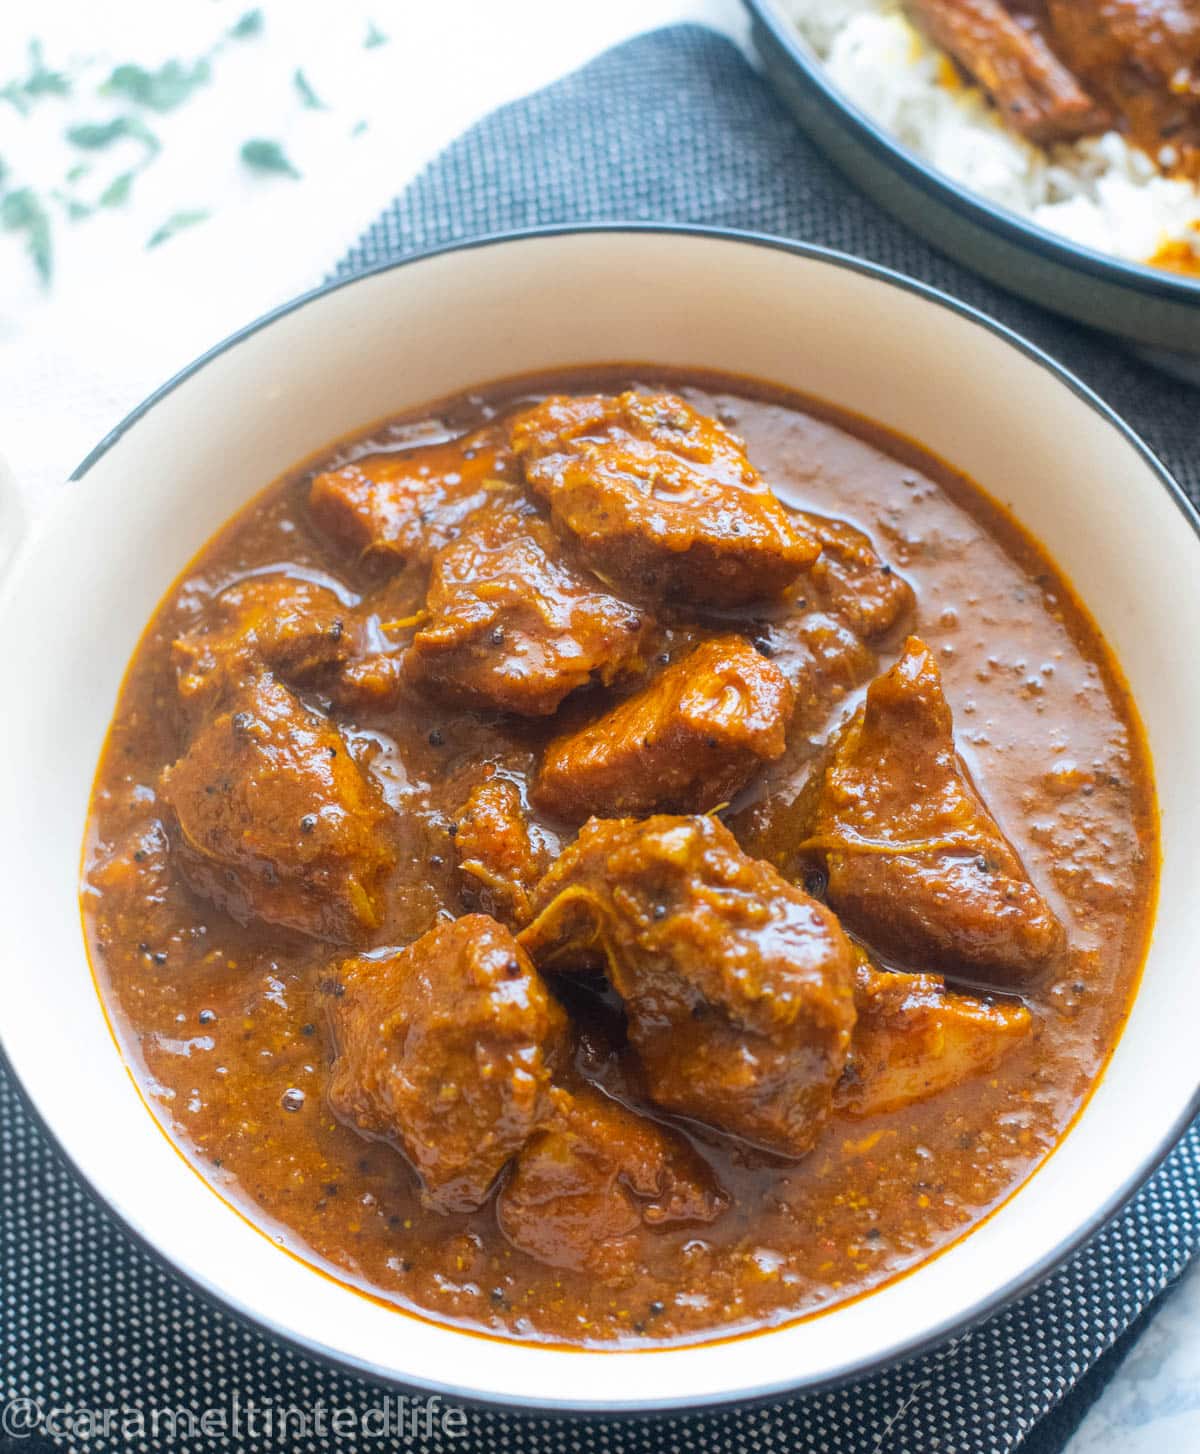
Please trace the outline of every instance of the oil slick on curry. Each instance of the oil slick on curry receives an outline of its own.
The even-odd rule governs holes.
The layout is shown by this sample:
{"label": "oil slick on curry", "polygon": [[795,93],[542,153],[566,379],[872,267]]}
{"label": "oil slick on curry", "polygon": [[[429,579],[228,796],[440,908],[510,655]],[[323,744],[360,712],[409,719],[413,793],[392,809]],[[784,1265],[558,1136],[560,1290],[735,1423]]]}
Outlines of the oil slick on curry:
{"label": "oil slick on curry", "polygon": [[605,1346],[695,1340],[771,1325],[835,1305],[923,1261],[983,1219],[1048,1154],[1088,1094],[1121,1028],[1144,955],[1157,871],[1153,784],[1135,713],[1104,644],[1048,559],[993,502],[913,445],[744,379],[626,370],[513,382],[386,426],[268,489],[206,547],[159,609],[130,665],[94,790],[82,895],[95,967],[123,1043],[165,1125],[215,1184],[301,1254],[402,1307],[503,1336]]}

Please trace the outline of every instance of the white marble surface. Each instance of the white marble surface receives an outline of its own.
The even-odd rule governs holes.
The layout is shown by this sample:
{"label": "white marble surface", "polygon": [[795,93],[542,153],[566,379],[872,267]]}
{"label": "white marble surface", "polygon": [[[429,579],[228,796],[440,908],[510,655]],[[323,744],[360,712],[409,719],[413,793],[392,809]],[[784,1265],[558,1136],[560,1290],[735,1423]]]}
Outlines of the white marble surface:
{"label": "white marble surface", "polygon": [[[171,115],[148,117],[164,146],[125,204],[72,225],[55,215],[56,273],[52,289],[40,289],[16,238],[0,232],[0,444],[32,512],[101,435],[158,383],[229,331],[320,279],[359,232],[427,158],[487,111],[562,74],[607,46],[640,31],[685,18],[712,24],[744,42],[746,27],[738,0],[606,0],[600,5],[565,4],[560,0],[347,0],[264,0],[262,35],[222,48],[211,83]],[[125,110],[95,93],[111,65],[133,61],[147,65],[200,54],[253,4],[253,0],[42,0],[38,6],[0,5],[0,84],[24,70],[27,41],[41,37],[47,63],[79,75],[73,98],[45,100],[27,120],[0,102],[0,150],[11,186],[55,187],[77,156],[63,140],[67,125],[106,119]],[[1068,1454],[1200,1454],[1200,1269],[1195,1269],[1161,1310],[1070,1444]],[[254,176],[237,162],[238,148],[252,135],[279,139],[303,177]],[[145,240],[173,213],[186,207],[209,210],[209,220],[150,252]],[[129,152],[96,155],[97,187],[130,164]],[[303,108],[291,77],[299,66],[328,109]],[[386,45],[366,49],[363,42],[372,21],[389,38]],[[0,530],[13,528],[0,508]]]}

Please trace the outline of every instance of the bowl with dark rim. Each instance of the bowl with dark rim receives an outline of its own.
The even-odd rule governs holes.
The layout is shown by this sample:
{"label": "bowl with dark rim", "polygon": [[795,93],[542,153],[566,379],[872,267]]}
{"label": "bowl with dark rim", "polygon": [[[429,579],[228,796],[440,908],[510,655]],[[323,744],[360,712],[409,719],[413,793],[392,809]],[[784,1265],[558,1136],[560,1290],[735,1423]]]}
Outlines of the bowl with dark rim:
{"label": "bowl with dark rim", "polygon": [[[1012,332],[936,291],[837,253],[772,238],[694,228],[616,225],[506,235],[412,257],[319,289],[248,325],[168,382],[100,441],[0,571],[0,677],[12,692],[0,717],[1,778],[0,1041],[6,1061],[49,1136],[100,1202],[180,1278],[269,1333],[360,1373],[461,1400],[558,1412],[642,1413],[778,1397],[875,1371],[964,1330],[1034,1285],[1121,1207],[1176,1142],[1200,1104],[1190,1003],[1200,918],[1194,866],[1200,859],[1200,756],[1194,747],[1200,688],[1191,646],[1200,631],[1200,530],[1190,506],[1146,447],[1092,392]],[[127,664],[154,609],[196,551],[262,487],[314,452],[377,421],[497,378],[622,360],[672,370],[711,367],[780,384],[917,440],[1011,507],[1073,583],[1122,665],[1143,719],[1161,801],[1162,878],[1149,958],[1125,1028],[1104,1076],[1052,1156],[971,1234],[891,1283],[821,1314],[744,1336],[667,1348],[611,1351],[512,1341],[417,1317],[315,1268],[237,1211],[164,1134],[113,1039],[92,975],[80,919],[80,855],[94,774]]]}
{"label": "bowl with dark rim", "polygon": [[859,187],[890,213],[939,249],[995,283],[1057,313],[1168,355],[1153,360],[1195,381],[1200,380],[1200,279],[1125,260],[1078,244],[966,188],[911,151],[841,92],[778,0],[742,0],[751,17],[751,38],[773,86],[808,136]]}

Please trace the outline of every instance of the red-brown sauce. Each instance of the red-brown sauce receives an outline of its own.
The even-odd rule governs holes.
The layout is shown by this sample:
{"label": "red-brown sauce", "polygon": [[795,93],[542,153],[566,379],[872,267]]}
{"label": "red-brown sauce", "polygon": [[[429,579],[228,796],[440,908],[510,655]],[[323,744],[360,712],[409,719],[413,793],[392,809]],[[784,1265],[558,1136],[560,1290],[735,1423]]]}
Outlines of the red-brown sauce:
{"label": "red-brown sauce", "polygon": [[[745,380],[692,374],[665,383],[746,439],[749,456],[785,503],[853,522],[916,591],[915,630],[937,654],[963,760],[1032,878],[1067,927],[1069,950],[1051,977],[1027,995],[1034,1031],[998,1069],[908,1108],[858,1120],[835,1114],[806,1158],[790,1163],[689,1123],[682,1127],[729,1193],[730,1209],[710,1226],[643,1230],[636,1277],[614,1285],[536,1261],[504,1240],[490,1204],[471,1214],[443,1215],[420,1206],[414,1175],[399,1153],[335,1120],[324,1097],[332,1051],[319,983],[339,948],[277,928],[241,926],[189,891],[173,869],[157,791],[159,775],[183,750],[169,650],[226,582],[253,572],[279,571],[334,585],[350,609],[379,587],[378,576],[315,531],[306,504],[312,464],[269,486],[195,558],[154,616],[128,670],[97,777],[88,830],[82,901],[97,980],[121,1044],[158,1118],[207,1180],[282,1244],[346,1281],[436,1319],[509,1337],[609,1346],[691,1341],[769,1326],[828,1308],[921,1263],[980,1222],[1048,1155],[1090,1092],[1120,1032],[1143,961],[1156,886],[1157,835],[1151,770],[1134,707],[1104,642],[1054,565],[999,505],[918,447],[807,401]],[[380,716],[334,710],[335,723],[390,805],[398,862],[374,944],[405,944],[466,907],[449,827],[484,763],[522,784],[532,774],[548,727],[414,699]],[[543,393],[664,383],[653,370],[628,368],[504,384],[397,421],[330,449],[315,468],[382,450],[456,449],[453,440]],[[832,692],[825,711],[722,817],[753,853],[772,803],[793,797],[811,756],[862,694]],[[755,611],[732,611],[713,629],[755,631]],[[617,1063],[582,1068],[620,1091]],[[875,643],[880,671],[894,660],[900,641]],[[536,824],[552,845],[568,836],[560,823]],[[587,996],[573,996],[568,1008],[587,1016]],[[393,590],[389,614],[404,615]]]}

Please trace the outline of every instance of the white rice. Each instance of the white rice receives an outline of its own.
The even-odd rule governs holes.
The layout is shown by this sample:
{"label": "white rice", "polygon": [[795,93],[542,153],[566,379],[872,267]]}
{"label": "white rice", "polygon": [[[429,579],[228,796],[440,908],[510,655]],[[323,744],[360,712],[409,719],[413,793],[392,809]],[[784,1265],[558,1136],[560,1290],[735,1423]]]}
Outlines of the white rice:
{"label": "white rice", "polygon": [[845,95],[900,142],[955,181],[1078,244],[1136,262],[1149,261],[1166,242],[1186,241],[1200,261],[1200,190],[1190,182],[1163,177],[1149,157],[1114,132],[1043,150],[1006,129],[981,90],[958,79],[945,53],[928,42],[903,14],[898,0],[783,0],[785,9]]}

